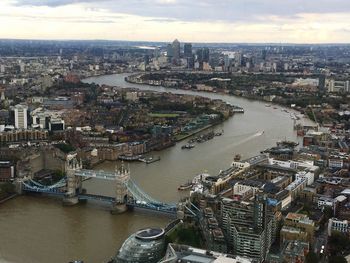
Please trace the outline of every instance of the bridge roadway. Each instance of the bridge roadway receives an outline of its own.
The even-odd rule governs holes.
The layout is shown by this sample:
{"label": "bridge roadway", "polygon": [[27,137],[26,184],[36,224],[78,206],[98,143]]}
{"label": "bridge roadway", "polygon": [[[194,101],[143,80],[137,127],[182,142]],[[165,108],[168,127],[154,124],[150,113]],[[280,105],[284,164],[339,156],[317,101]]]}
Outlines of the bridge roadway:
{"label": "bridge roadway", "polygon": [[98,171],[81,169],[80,170],[76,170],[74,174],[77,176],[85,178],[93,178],[107,180],[118,180],[118,176],[114,172]]}
{"label": "bridge roadway", "polygon": [[[130,196],[127,197],[125,204],[129,207],[146,209],[159,212],[171,214],[176,214],[177,208],[176,204],[168,204],[160,202],[152,198],[142,191],[133,180],[129,179],[125,186],[128,189]],[[32,192],[41,193],[63,197],[67,194],[66,189],[66,178],[63,178],[62,180],[50,186],[46,186],[39,183],[29,178],[27,181],[22,181],[22,187],[23,191],[28,192]],[[79,171],[75,171],[77,176],[81,176],[87,178],[95,178],[111,180],[118,180],[116,175],[113,173],[109,173],[98,171],[97,172],[86,170]],[[113,197],[83,193],[77,193],[78,200],[92,200],[104,202],[111,203],[112,205],[116,203],[116,199]]]}

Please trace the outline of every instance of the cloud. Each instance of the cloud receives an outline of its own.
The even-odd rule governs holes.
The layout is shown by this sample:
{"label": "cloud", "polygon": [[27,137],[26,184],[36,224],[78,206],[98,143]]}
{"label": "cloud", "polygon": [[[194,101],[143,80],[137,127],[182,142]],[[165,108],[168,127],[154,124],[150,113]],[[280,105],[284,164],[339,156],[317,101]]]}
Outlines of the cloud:
{"label": "cloud", "polygon": [[75,4],[82,4],[93,7],[100,8],[114,12],[149,17],[157,17],[188,21],[227,21],[231,22],[240,21],[255,21],[264,19],[264,16],[274,16],[293,17],[302,13],[317,13],[321,14],[328,13],[350,13],[350,1],[346,0],[250,0],[202,0],[198,1],[178,0],[17,0],[15,5],[46,6],[54,7]]}
{"label": "cloud", "polygon": [[15,5],[20,6],[44,6],[55,7],[73,4],[84,3],[94,3],[103,2],[104,0],[99,1],[95,0],[16,0],[15,3]]}
{"label": "cloud", "polygon": [[183,41],[206,42],[332,42],[350,42],[350,20],[350,0],[344,0],[209,0],[194,1],[184,0],[19,0],[0,0],[0,36],[8,38],[45,38],[102,39],[168,41],[177,38]]}

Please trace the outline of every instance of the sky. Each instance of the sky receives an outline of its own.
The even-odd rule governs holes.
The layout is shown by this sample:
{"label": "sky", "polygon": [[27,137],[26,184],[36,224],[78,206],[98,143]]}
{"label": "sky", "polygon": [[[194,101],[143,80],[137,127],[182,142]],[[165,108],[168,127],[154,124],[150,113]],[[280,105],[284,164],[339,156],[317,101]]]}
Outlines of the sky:
{"label": "sky", "polygon": [[350,43],[350,0],[345,0],[0,0],[0,38],[23,39],[95,39],[118,40],[153,41],[170,42],[176,38],[183,42],[268,43]]}

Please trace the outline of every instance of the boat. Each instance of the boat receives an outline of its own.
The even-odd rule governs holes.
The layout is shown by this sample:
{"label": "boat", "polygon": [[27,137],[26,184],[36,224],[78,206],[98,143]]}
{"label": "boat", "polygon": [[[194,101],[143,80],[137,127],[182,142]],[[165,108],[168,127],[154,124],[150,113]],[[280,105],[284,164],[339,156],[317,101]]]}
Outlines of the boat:
{"label": "boat", "polygon": [[160,161],[160,156],[156,157],[152,157],[154,156],[150,157],[144,157],[139,159],[139,161],[146,163],[146,164],[150,164],[157,161]]}
{"label": "boat", "polygon": [[264,130],[261,131],[255,134],[257,135],[254,136],[260,136],[264,134]]}
{"label": "boat", "polygon": [[273,107],[273,109],[278,109],[278,107]]}
{"label": "boat", "polygon": [[117,158],[120,160],[127,161],[137,161],[144,156],[140,155],[131,155],[127,154],[125,155],[121,155]]}
{"label": "boat", "polygon": [[180,148],[183,149],[191,149],[195,147],[195,145],[194,144],[190,144],[188,143],[184,145]]}
{"label": "boat", "polygon": [[265,104],[265,107],[271,107],[271,105],[269,104]]}
{"label": "boat", "polygon": [[217,132],[216,131],[215,136],[221,136],[224,132],[224,130],[220,131],[222,132]]}
{"label": "boat", "polygon": [[190,182],[184,183],[186,184],[181,184],[178,188],[179,191],[183,191],[191,189],[193,185],[193,183],[189,181]]}
{"label": "boat", "polygon": [[234,161],[240,161],[241,157],[241,155],[240,154],[236,154],[234,158]]}

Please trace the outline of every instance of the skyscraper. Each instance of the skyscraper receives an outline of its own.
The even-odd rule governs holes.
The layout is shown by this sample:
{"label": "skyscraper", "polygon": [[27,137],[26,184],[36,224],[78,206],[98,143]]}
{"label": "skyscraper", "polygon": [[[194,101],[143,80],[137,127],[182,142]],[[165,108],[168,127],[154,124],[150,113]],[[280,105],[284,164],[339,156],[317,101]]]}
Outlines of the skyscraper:
{"label": "skyscraper", "polygon": [[27,117],[28,111],[28,106],[19,104],[13,107],[14,114],[15,128],[20,129],[27,129],[28,127],[28,115]]}
{"label": "skyscraper", "polygon": [[323,74],[319,76],[319,85],[318,85],[320,93],[321,92],[325,92],[325,90],[326,76]]}
{"label": "skyscraper", "polygon": [[259,262],[263,262],[275,238],[276,229],[274,216],[272,212],[268,211],[267,206],[267,201],[262,196],[256,196],[254,202],[240,202],[225,198],[223,199],[221,204],[222,214],[222,225],[228,241],[228,245],[233,253],[234,255],[245,256],[253,258]]}
{"label": "skyscraper", "polygon": [[236,52],[235,55],[235,66],[237,67],[241,67],[242,65],[242,53],[240,52]]}
{"label": "skyscraper", "polygon": [[209,48],[205,48],[202,50],[203,54],[203,62],[207,62],[208,63],[210,59],[210,55]]}
{"label": "skyscraper", "polygon": [[174,55],[173,46],[170,44],[168,44],[167,47],[167,56],[168,58],[172,58]]}
{"label": "skyscraper", "polygon": [[199,63],[203,63],[203,49],[200,49],[196,50],[196,58]]}
{"label": "skyscraper", "polygon": [[172,44],[173,56],[174,60],[176,60],[180,59],[180,42],[176,39],[175,39]]}
{"label": "skyscraper", "polygon": [[184,46],[184,54],[185,58],[189,58],[192,57],[192,44],[190,43],[185,43]]}

